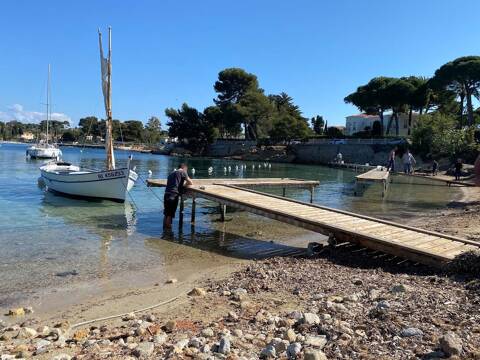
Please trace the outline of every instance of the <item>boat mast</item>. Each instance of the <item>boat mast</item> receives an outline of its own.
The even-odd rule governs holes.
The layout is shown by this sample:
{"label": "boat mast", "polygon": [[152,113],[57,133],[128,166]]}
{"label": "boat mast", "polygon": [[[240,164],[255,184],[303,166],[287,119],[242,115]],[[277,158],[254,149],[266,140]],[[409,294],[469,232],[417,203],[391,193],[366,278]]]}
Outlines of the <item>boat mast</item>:
{"label": "boat mast", "polygon": [[115,163],[113,147],[113,126],[111,104],[111,55],[112,51],[111,44],[111,27],[109,27],[109,34],[108,55],[105,59],[103,55],[102,38],[101,32],[99,30],[99,41],[101,62],[102,82],[102,86],[106,115],[106,133],[105,144],[107,168],[109,170],[115,169]]}
{"label": "boat mast", "polygon": [[46,143],[48,146],[49,134],[49,128],[50,108],[50,89],[51,83],[50,85],[51,72],[51,68],[49,63],[48,66],[48,70],[47,87],[46,116],[47,116],[46,123]]}

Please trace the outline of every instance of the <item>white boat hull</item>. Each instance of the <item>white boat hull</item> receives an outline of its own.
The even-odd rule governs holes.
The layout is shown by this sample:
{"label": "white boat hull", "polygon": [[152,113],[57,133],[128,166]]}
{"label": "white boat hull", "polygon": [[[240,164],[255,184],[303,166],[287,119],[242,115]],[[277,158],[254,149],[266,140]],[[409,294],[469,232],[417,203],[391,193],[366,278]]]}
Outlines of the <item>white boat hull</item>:
{"label": "white boat hull", "polygon": [[26,151],[26,155],[33,159],[37,158],[40,159],[58,159],[62,156],[62,152],[59,148],[53,147],[52,147],[30,146]]}
{"label": "white boat hull", "polygon": [[133,186],[138,176],[135,172],[126,168],[111,170],[100,171],[82,170],[75,166],[67,165],[48,164],[41,167],[41,176],[48,190],[69,196],[78,197],[107,199],[120,202],[124,202],[128,192]]}

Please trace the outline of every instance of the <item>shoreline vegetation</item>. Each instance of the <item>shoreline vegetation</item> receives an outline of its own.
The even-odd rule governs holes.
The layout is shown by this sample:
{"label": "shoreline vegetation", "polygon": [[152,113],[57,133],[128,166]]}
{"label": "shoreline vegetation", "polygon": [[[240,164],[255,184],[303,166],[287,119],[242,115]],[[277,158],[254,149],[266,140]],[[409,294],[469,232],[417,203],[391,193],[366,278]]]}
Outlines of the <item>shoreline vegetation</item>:
{"label": "shoreline vegetation", "polygon": [[[182,274],[181,269],[171,270],[169,279],[145,287],[91,298],[81,304],[58,309],[48,315],[37,313],[8,317],[7,323],[0,325],[0,354],[43,359],[95,359],[106,357],[116,359],[196,358],[201,359],[220,358],[243,359],[260,358],[319,359],[382,358],[397,359],[412,358],[429,359],[436,358],[467,359],[480,357],[480,331],[476,319],[480,314],[480,284],[475,276],[450,272],[445,269],[434,269],[366,251],[355,257],[350,256],[352,249],[326,248],[314,256],[301,255],[230,263],[195,274]],[[464,196],[451,202],[448,208],[427,212],[409,220],[409,224],[476,240],[480,234],[480,194],[477,188],[463,188]],[[73,323],[123,313],[127,313],[120,317],[72,328]],[[131,312],[157,303],[161,306],[138,313]]]}

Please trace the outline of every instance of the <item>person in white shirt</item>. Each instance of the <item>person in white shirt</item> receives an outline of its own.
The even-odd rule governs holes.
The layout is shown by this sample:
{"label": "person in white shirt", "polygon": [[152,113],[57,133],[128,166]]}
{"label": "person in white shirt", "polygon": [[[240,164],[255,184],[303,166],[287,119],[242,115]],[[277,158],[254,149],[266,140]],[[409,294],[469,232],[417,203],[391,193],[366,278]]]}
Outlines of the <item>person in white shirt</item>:
{"label": "person in white shirt", "polygon": [[402,158],[404,166],[404,170],[405,174],[412,174],[413,170],[413,166],[416,164],[416,160],[415,159],[408,149],[407,149]]}

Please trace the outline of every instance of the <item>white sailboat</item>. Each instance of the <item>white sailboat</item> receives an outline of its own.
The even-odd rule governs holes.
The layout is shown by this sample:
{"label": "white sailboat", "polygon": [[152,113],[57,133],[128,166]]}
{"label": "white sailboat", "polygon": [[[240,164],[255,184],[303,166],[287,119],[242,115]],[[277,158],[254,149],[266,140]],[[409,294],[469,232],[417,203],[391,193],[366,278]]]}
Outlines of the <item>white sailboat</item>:
{"label": "white sailboat", "polygon": [[105,140],[106,160],[106,170],[100,170],[84,169],[68,163],[62,162],[51,162],[41,167],[41,175],[47,188],[52,191],[69,196],[107,199],[120,202],[124,202],[127,194],[133,186],[138,176],[130,167],[129,162],[126,168],[116,168],[113,148],[111,98],[111,28],[109,28],[109,45],[108,56],[106,59],[103,54],[102,38],[99,30],[99,40],[101,64],[102,84],[102,88],[106,113],[106,136]]}
{"label": "white sailboat", "polygon": [[54,144],[49,143],[49,122],[51,119],[51,109],[50,105],[51,91],[51,74],[50,63],[48,66],[47,99],[46,106],[46,138],[45,142],[36,144],[29,147],[26,151],[26,156],[27,156],[33,159],[59,159],[62,155],[62,151]]}

